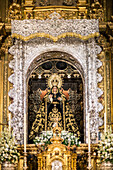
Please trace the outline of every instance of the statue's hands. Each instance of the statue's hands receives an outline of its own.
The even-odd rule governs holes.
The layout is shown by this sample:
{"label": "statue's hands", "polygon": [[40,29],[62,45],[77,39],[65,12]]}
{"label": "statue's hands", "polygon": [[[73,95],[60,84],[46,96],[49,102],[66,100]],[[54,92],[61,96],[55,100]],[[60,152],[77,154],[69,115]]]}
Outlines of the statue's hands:
{"label": "statue's hands", "polygon": [[40,90],[38,91],[42,93],[42,91],[40,88],[37,90]]}
{"label": "statue's hands", "polygon": [[50,93],[49,98],[52,98],[54,96],[51,94]]}
{"label": "statue's hands", "polygon": [[60,101],[63,99],[60,97],[56,98]]}
{"label": "statue's hands", "polygon": [[71,89],[70,87],[68,90],[68,94],[71,90]]}
{"label": "statue's hands", "polygon": [[48,88],[46,88],[46,92],[48,93]]}
{"label": "statue's hands", "polygon": [[51,94],[50,93],[49,98],[49,99],[52,104],[53,100],[53,95]]}

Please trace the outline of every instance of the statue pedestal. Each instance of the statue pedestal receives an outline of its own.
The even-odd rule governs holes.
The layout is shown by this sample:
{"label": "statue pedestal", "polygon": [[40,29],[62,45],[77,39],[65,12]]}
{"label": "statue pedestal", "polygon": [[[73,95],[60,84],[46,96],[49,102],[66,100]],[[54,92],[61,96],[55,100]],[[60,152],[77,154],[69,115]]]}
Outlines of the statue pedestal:
{"label": "statue pedestal", "polygon": [[52,144],[48,145],[48,146],[47,150],[38,155],[37,154],[38,162],[38,170],[55,170],[57,169],[62,170],[66,169],[64,170],[76,170],[76,163],[77,155],[76,153],[72,153],[72,151],[70,151],[66,145],[62,144],[63,139],[61,137],[61,130],[57,125],[54,129],[53,127],[53,138],[51,138],[51,140]]}
{"label": "statue pedestal", "polygon": [[67,150],[66,146],[62,144],[56,144],[58,143],[49,145],[47,151],[42,152],[41,154],[37,155],[38,161],[38,170],[55,170],[55,166],[59,167],[59,170],[62,166],[62,170],[64,169],[67,170],[76,170],[76,163],[77,155],[76,153],[72,153],[72,151]]}
{"label": "statue pedestal", "polygon": [[[49,145],[48,146],[47,150],[42,150],[42,147],[38,146],[37,146],[34,144],[27,144],[27,155],[28,164],[27,166],[32,169],[37,167],[37,170],[51,170],[52,168],[52,163],[56,165],[58,162],[55,163],[54,161],[59,160],[59,163],[62,163],[62,170],[74,170],[78,169],[76,167],[81,170],[87,170],[87,165],[88,161],[87,157],[88,149],[88,145],[84,143],[80,144],[80,146],[75,148],[69,148],[68,146],[64,145],[59,142],[60,143],[53,143]],[[96,155],[97,148],[98,144],[92,144],[91,147],[91,165],[93,168],[93,170],[97,170],[98,169],[97,164],[98,158]],[[18,165],[18,170],[23,170],[23,157],[21,157],[21,158]],[[24,149],[24,146],[22,145],[18,147],[18,149],[23,156]],[[76,153],[73,153],[74,149]],[[100,169],[100,166],[99,167]]]}

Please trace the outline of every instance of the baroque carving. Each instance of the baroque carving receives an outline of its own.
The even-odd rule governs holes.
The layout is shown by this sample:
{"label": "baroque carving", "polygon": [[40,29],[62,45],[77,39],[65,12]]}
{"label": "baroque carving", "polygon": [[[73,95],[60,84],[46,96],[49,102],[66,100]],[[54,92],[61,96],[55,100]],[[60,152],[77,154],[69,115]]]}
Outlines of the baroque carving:
{"label": "baroque carving", "polygon": [[9,7],[8,14],[8,21],[11,22],[11,20],[21,20],[22,18],[21,8],[19,4],[15,3],[14,3]]}
{"label": "baroque carving", "polygon": [[61,18],[66,19],[64,20],[69,19],[77,19],[78,17],[78,11],[79,13],[78,9],[73,9],[72,11],[72,9],[68,11],[65,9],[59,10],[59,8],[57,9],[58,8],[53,9],[55,8],[52,9],[48,11],[46,11],[42,9],[42,11],[40,10],[34,11],[34,19],[45,20],[51,18],[49,17],[51,13],[52,14],[55,10],[59,15],[60,13]]}
{"label": "baroque carving", "polygon": [[[9,63],[10,67],[14,69],[14,76],[10,77],[9,80],[13,80],[13,84],[14,90],[10,91],[10,95],[13,99],[14,102],[9,106],[9,111],[10,109],[13,113],[12,125],[14,132],[14,134],[18,141],[18,142],[23,143],[23,137],[24,131],[23,127],[24,121],[24,116],[27,112],[27,101],[26,97],[27,91],[27,86],[26,82],[30,75],[33,69],[43,62],[51,59],[51,51],[57,51],[55,52],[61,51],[61,55],[57,54],[57,58],[62,59],[58,56],[61,56],[64,61],[66,60],[76,66],[76,67],[80,72],[82,76],[84,84],[84,100],[85,106],[84,104],[85,126],[85,138],[88,143],[88,113],[93,107],[95,111],[92,120],[93,122],[91,126],[91,134],[94,130],[95,134],[92,138],[92,142],[95,143],[98,135],[99,121],[99,113],[102,108],[98,101],[98,96],[101,94],[98,89],[99,94],[97,96],[97,83],[101,81],[102,79],[98,72],[98,75],[96,70],[101,66],[101,62],[97,60],[97,54],[101,53],[101,48],[97,45],[94,38],[89,39],[88,41],[84,41],[69,37],[69,38],[62,39],[54,43],[50,40],[45,38],[35,38],[26,42],[20,40],[16,40],[14,45],[9,50],[12,55],[14,55],[14,59]],[[34,20],[14,21],[12,23],[12,33],[18,33],[25,36],[30,35],[35,32],[34,28],[38,29],[39,23],[44,25],[45,30],[48,31],[53,35],[58,35],[62,30],[65,31],[63,26],[66,24],[69,26],[65,28],[69,31],[69,29],[76,28],[75,32],[76,31],[82,35],[85,35],[93,33],[98,32],[98,20],[76,20],[72,20],[68,21],[64,20],[64,25],[61,23],[59,19],[54,20],[50,19],[49,23],[45,24],[47,21]],[[72,21],[72,26],[74,23],[74,27],[70,28],[68,23]],[[54,29],[57,28],[55,32],[52,27],[52,23],[55,23]],[[44,28],[41,24],[39,28]],[[97,68],[96,63],[99,63]],[[45,53],[49,51],[50,53]],[[53,34],[52,32],[53,29]]]}
{"label": "baroque carving", "polygon": [[98,71],[104,79],[99,83],[98,82],[98,86],[101,90],[105,91],[105,95],[104,92],[99,98],[100,103],[102,103],[102,105],[105,106],[105,101],[107,101],[106,108],[104,107],[103,109],[99,114],[100,114],[100,117],[104,119],[105,111],[107,116],[107,120],[110,124],[111,120],[110,121],[111,113],[111,108],[110,103],[111,105],[110,99],[111,101],[110,97],[111,99],[110,95],[111,97],[110,90],[110,69],[109,71],[110,63],[110,57],[109,59],[110,53],[110,44],[107,39],[106,37],[101,34],[100,38],[98,40],[98,44],[102,46],[103,50],[98,56],[99,60],[100,60],[104,63],[103,64],[99,69]]}
{"label": "baroque carving", "polygon": [[67,35],[72,37],[75,36],[79,38],[86,37],[91,38],[90,35],[93,35],[93,33],[95,37],[97,33],[98,35],[99,30],[97,26],[98,24],[98,20],[92,20],[82,19],[84,20],[77,19],[69,20],[59,19],[60,15],[57,13],[55,12],[50,15],[50,19],[42,20],[36,20],[34,19],[30,20],[26,20],[20,21],[16,20],[12,21],[12,31],[13,37],[16,36],[17,36],[17,38],[21,37],[31,39],[29,38],[42,37],[46,37],[50,38],[54,40],[56,37],[56,41],[57,39],[65,37]]}
{"label": "baroque carving", "polygon": [[8,79],[9,69],[8,64],[10,56],[8,53],[8,49],[12,44],[12,40],[11,36],[8,36],[5,40],[1,47],[2,52],[4,53],[4,57],[3,68],[4,69],[3,76],[3,90],[2,88],[3,92],[3,113],[1,112],[3,123],[7,124],[8,120],[8,107],[9,103],[8,98],[8,92],[9,88]]}
{"label": "baroque carving", "polygon": [[94,3],[92,3],[89,14],[91,20],[92,19],[99,19],[99,23],[100,22],[104,21],[104,10],[102,6],[98,0],[95,0]]}

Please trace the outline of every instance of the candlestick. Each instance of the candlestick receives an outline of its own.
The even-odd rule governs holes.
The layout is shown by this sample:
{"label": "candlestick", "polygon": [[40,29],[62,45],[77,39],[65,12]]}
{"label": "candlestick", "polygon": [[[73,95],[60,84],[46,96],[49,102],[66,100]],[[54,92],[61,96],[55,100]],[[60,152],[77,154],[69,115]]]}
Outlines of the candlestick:
{"label": "candlestick", "polygon": [[26,120],[26,111],[24,114],[24,165],[23,169],[26,170],[27,170],[28,166],[27,168],[27,153],[26,150],[27,140],[26,136],[27,138],[26,133],[26,125],[27,127]]}
{"label": "candlestick", "polygon": [[90,117],[90,112],[88,112],[88,166],[87,169],[91,170],[91,154],[90,141],[90,120],[89,119],[90,119],[89,115]]}

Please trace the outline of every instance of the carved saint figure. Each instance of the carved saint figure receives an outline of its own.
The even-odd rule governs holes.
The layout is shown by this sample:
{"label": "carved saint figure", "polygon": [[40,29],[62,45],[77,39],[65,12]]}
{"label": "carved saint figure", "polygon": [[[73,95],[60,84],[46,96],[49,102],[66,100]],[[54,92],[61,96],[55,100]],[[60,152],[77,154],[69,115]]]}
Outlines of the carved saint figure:
{"label": "carved saint figure", "polygon": [[63,116],[63,110],[64,112],[63,108],[64,109],[63,107],[65,103],[66,99],[65,95],[61,93],[61,92],[58,88],[58,87],[54,85],[51,90],[48,96],[48,94],[47,94],[44,99],[45,99],[45,101],[47,105],[47,130],[51,130],[53,126],[56,119],[56,118],[58,119],[58,123],[59,127],[63,128],[63,121],[64,123]]}
{"label": "carved saint figure", "polygon": [[34,122],[33,121],[32,129],[30,133],[30,137],[31,139],[33,138],[42,131],[45,130],[52,130],[54,125],[57,119],[58,125],[62,130],[67,130],[72,132],[76,132],[78,129],[77,125],[75,121],[74,116],[72,113],[71,109],[69,108],[68,99],[69,96],[68,91],[64,91],[62,87],[62,79],[58,74],[54,73],[48,79],[48,89],[44,90],[46,91],[41,91],[41,93],[42,103],[36,116],[36,118]]}

